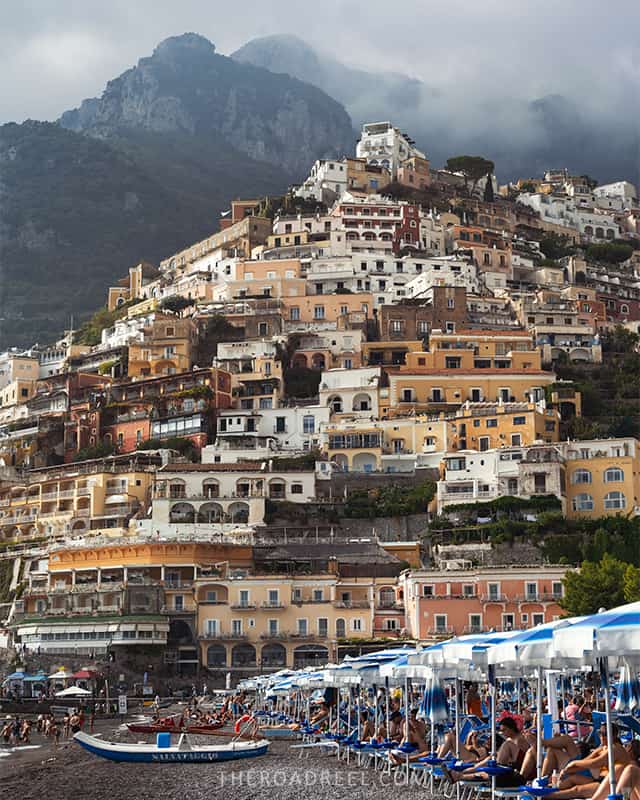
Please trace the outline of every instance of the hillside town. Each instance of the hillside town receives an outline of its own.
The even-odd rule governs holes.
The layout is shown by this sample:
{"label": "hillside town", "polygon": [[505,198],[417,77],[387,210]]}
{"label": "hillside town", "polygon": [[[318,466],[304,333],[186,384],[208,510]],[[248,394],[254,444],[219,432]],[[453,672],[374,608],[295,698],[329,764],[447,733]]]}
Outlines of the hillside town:
{"label": "hillside town", "polygon": [[198,680],[214,687],[260,673],[334,662],[399,642],[428,643],[464,633],[509,630],[551,622],[564,614],[565,574],[578,563],[541,543],[548,531],[613,516],[635,517],[640,506],[640,444],[629,426],[606,432],[592,424],[582,376],[607,365],[613,341],[636,342],[640,327],[640,204],[635,186],[625,180],[605,185],[558,167],[499,186],[491,160],[461,155],[436,168],[408,135],[388,121],[363,124],[354,153],[309,165],[308,177],[282,197],[235,198],[207,237],[166,256],[160,263],[114,264],[115,281],[94,317],[63,332],[59,341],[0,353],[0,653],[24,672],[3,689],[21,697],[46,691],[52,667],[67,665],[53,688],[64,688],[78,669],[122,675],[131,688],[146,674],[155,687]]}

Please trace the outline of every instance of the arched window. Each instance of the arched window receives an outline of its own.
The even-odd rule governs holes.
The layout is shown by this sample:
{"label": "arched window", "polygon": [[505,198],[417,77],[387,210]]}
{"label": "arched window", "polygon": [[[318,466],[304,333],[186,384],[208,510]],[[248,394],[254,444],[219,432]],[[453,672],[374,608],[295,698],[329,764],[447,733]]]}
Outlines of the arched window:
{"label": "arched window", "polygon": [[346,624],[345,619],[341,618],[337,618],[335,623],[336,627],[336,638],[344,638],[346,635]]}
{"label": "arched window", "polygon": [[170,514],[170,523],[185,524],[191,524],[195,522],[195,509],[190,503],[176,503],[171,507]]}
{"label": "arched window", "polygon": [[592,475],[590,471],[586,469],[578,469],[573,473],[572,480],[572,484],[588,484],[592,483]]}
{"label": "arched window", "polygon": [[605,509],[612,510],[620,510],[626,508],[626,497],[622,492],[614,491],[605,495],[604,504]]}
{"label": "arched window", "polygon": [[219,497],[219,484],[217,480],[213,479],[205,479],[202,486],[203,492],[203,496],[210,499]]}
{"label": "arched window", "polygon": [[592,511],[594,508],[594,503],[593,498],[590,494],[582,493],[575,496],[572,503],[574,511]]}
{"label": "arched window", "polygon": [[608,483],[611,482],[620,482],[624,481],[624,472],[621,468],[617,467],[612,467],[607,469],[604,473],[604,482]]}
{"label": "arched window", "polygon": [[623,314],[628,314],[629,312],[629,306],[626,304],[621,304],[620,308],[620,312]]}
{"label": "arched window", "polygon": [[343,404],[341,396],[333,396],[329,398],[328,404],[331,409],[331,413],[342,413],[343,408]]}

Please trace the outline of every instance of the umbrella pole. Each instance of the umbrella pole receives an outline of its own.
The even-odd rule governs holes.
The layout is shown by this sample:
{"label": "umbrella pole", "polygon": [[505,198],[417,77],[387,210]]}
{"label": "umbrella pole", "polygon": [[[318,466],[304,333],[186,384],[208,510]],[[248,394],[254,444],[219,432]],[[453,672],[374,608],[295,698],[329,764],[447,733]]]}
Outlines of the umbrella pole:
{"label": "umbrella pole", "polygon": [[542,716],[542,691],[543,687],[542,668],[538,666],[537,673],[536,704],[536,772],[538,780],[541,776],[543,759],[542,746],[542,727],[543,723]]}
{"label": "umbrella pole", "polygon": [[608,747],[608,761],[609,781],[610,789],[609,800],[619,797],[616,793],[616,786],[615,767],[612,722],[611,716],[610,697],[609,676],[607,659],[603,657],[600,661],[600,668],[601,680],[604,692],[605,712]]}
{"label": "umbrella pole", "polygon": [[[408,676],[405,680],[405,742],[408,746],[409,738],[409,718],[410,714],[409,691],[409,679]],[[407,748],[406,757],[406,785],[409,785],[409,752]]]}
{"label": "umbrella pole", "polygon": [[455,747],[455,754],[458,759],[459,756],[459,748],[460,744],[459,740],[460,732],[460,714],[459,691],[459,680],[456,676],[454,684],[455,697],[454,712]]}
{"label": "umbrella pole", "polygon": [[385,676],[385,703],[386,725],[386,739],[389,740],[390,711],[390,706],[389,683],[389,678]]}
{"label": "umbrella pole", "polygon": [[[491,730],[491,758],[495,763],[496,757],[496,687],[495,676],[492,669],[490,667],[489,682],[490,708]],[[492,774],[491,779],[491,796],[492,800],[495,798],[496,776]]]}

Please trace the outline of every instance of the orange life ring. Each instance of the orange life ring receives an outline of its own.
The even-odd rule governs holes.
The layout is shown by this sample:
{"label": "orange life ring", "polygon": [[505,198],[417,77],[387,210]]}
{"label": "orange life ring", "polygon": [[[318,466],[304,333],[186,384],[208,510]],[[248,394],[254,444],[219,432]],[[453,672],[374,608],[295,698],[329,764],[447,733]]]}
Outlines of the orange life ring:
{"label": "orange life ring", "polygon": [[249,714],[245,714],[239,718],[236,722],[234,728],[236,734],[240,733],[246,723],[253,722],[254,718]]}

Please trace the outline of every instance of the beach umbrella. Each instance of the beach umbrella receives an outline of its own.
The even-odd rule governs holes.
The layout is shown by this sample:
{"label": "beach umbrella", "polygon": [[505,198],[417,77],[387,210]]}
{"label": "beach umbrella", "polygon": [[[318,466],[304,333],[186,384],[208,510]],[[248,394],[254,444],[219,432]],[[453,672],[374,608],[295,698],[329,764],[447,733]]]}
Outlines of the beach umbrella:
{"label": "beach umbrella", "polygon": [[92,692],[81,688],[76,686],[72,686],[60,691],[55,694],[56,697],[82,697],[91,696]]}
{"label": "beach umbrella", "polygon": [[640,656],[640,601],[584,617],[571,625],[553,630],[553,647],[556,658],[581,659],[584,663],[593,664],[598,657],[609,657],[638,660]]}
{"label": "beach umbrella", "polygon": [[446,695],[442,685],[436,676],[433,673],[427,680],[427,682],[418,714],[421,718],[429,720],[433,729],[435,725],[447,720],[449,716],[449,707]]}
{"label": "beach umbrella", "polygon": [[597,665],[600,674],[605,704],[605,715],[608,744],[608,769],[611,795],[615,795],[615,786],[616,782],[613,747],[609,672],[610,660],[624,665],[626,659],[635,662],[640,654],[640,601],[585,617],[573,625],[555,630],[553,636],[553,649],[559,658],[580,659],[588,664]]}
{"label": "beach umbrella", "polygon": [[620,672],[620,677],[617,686],[617,695],[615,705],[615,710],[622,713],[631,713],[635,709],[640,707],[640,682],[638,678],[636,669],[631,667],[628,663],[623,663]]}

